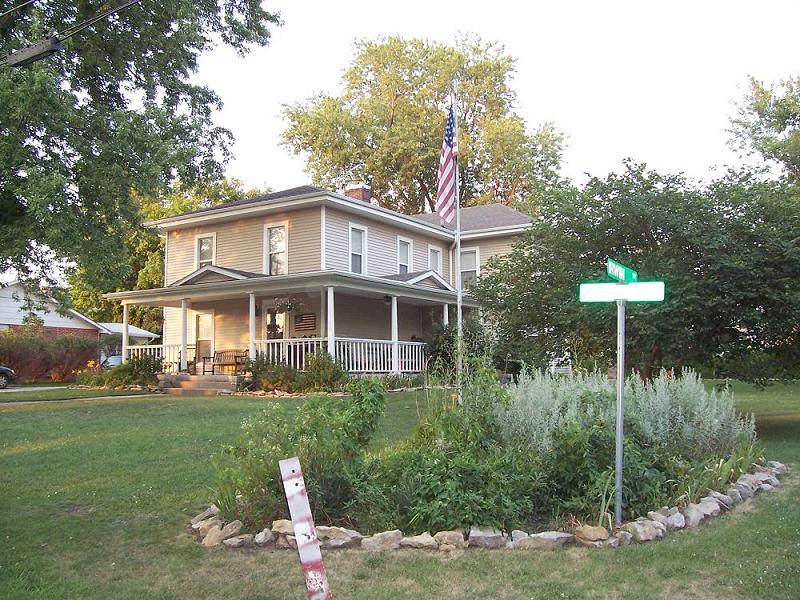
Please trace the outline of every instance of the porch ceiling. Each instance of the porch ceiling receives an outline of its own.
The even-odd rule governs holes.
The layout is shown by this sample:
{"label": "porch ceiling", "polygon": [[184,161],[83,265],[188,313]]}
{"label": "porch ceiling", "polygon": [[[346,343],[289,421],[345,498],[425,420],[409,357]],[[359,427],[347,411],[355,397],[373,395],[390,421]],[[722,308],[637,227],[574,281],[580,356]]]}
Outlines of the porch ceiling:
{"label": "porch ceiling", "polygon": [[[340,293],[379,298],[388,295],[397,297],[407,303],[426,305],[454,304],[458,301],[456,292],[377,277],[330,271],[321,271],[289,275],[251,277],[244,279],[180,285],[170,287],[109,293],[104,297],[131,305],[166,306],[180,307],[182,298],[194,301],[209,301],[231,299],[240,299],[251,292],[261,295],[282,295],[315,292],[319,292],[328,287],[332,287]],[[467,307],[477,307],[475,300],[464,294],[463,305]]]}

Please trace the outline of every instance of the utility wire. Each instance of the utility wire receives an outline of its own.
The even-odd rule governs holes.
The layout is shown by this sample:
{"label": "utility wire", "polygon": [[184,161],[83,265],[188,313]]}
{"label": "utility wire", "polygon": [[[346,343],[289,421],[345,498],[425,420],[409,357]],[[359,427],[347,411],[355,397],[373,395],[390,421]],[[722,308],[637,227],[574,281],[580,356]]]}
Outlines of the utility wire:
{"label": "utility wire", "polygon": [[[133,5],[141,3],[142,0],[129,0],[121,5],[89,18],[80,23],[68,28],[62,32],[53,35],[60,41],[63,41],[83,31],[92,25],[109,16]],[[36,0],[29,0],[9,10],[7,14],[34,2]],[[0,58],[0,66],[5,66],[7,62],[7,55]]]}
{"label": "utility wire", "polygon": [[27,1],[13,7],[0,15],[0,18],[4,17],[9,14],[18,10],[25,7],[26,6],[33,3],[36,0],[27,0]]}

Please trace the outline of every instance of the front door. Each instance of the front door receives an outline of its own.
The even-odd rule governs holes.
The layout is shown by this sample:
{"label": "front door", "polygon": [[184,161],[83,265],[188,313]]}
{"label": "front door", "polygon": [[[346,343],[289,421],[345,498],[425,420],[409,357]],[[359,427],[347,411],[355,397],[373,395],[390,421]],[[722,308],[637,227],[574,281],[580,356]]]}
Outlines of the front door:
{"label": "front door", "polygon": [[197,313],[195,319],[195,325],[196,361],[200,363],[208,360],[209,362],[213,359],[214,345],[214,312],[208,312],[206,313]]}

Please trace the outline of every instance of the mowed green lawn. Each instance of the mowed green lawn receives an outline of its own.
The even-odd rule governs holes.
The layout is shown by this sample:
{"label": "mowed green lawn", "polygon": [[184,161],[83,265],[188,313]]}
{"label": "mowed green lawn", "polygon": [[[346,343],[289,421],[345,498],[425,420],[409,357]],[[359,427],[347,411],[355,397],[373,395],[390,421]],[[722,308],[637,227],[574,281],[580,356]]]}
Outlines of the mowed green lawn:
{"label": "mowed green lawn", "polygon": [[[218,448],[236,437],[241,419],[257,410],[268,400],[242,397],[200,398],[143,398],[103,401],[91,400],[0,408],[0,598],[306,598],[295,552],[202,550],[185,530],[185,522],[209,501],[214,474],[211,458]],[[403,551],[380,557],[356,551],[326,552],[325,559],[335,598],[599,598],[800,598],[800,411],[800,386],[776,386],[762,392],[737,384],[737,398],[741,408],[758,413],[760,433],[771,458],[796,465],[777,492],[762,495],[700,529],[672,534],[662,542],[613,550],[568,549],[560,552],[471,551],[447,560],[438,555]],[[423,393],[392,394],[379,436],[383,443],[407,436],[427,402]]]}

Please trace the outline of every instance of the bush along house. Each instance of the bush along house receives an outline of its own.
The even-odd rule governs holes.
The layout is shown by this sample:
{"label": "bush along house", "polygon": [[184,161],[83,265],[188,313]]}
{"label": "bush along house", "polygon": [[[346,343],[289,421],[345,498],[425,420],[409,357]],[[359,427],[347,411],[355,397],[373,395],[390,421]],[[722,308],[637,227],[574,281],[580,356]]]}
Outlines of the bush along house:
{"label": "bush along house", "polygon": [[[454,231],[435,214],[407,215],[382,208],[372,201],[368,186],[352,186],[342,194],[315,187],[303,186],[150,222],[165,239],[164,287],[111,293],[107,297],[122,302],[125,324],[131,304],[164,307],[163,345],[132,346],[123,338],[124,357],[148,355],[162,359],[165,372],[226,373],[258,355],[303,370],[307,354],[321,350],[329,353],[350,373],[416,373],[425,370],[424,339],[430,334],[433,323],[455,319]],[[530,227],[530,218],[502,204],[462,208],[462,279],[465,283],[480,275],[481,267],[490,257],[509,252],[516,237]],[[463,301],[466,310],[478,305],[465,293]]]}

